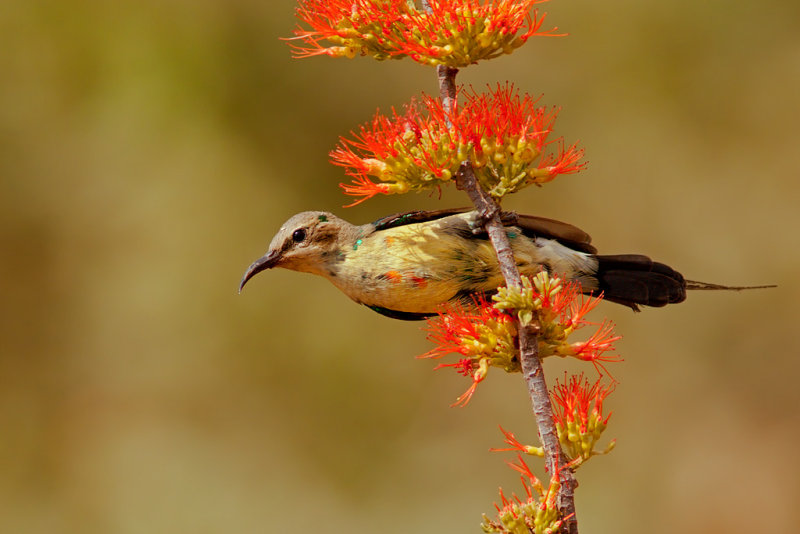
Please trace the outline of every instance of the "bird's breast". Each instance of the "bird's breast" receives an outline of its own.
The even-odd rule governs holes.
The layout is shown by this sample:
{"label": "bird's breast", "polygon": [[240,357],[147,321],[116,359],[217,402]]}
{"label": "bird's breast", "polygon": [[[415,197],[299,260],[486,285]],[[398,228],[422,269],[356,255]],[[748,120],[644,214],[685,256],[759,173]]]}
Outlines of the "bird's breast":
{"label": "bird's breast", "polygon": [[330,280],[341,290],[353,299],[365,305],[412,313],[432,313],[437,311],[439,305],[463,294],[497,287],[502,281],[492,249],[486,241],[463,238],[443,231],[434,224],[416,224],[377,232],[356,242],[352,250],[348,250],[345,259],[339,264]]}

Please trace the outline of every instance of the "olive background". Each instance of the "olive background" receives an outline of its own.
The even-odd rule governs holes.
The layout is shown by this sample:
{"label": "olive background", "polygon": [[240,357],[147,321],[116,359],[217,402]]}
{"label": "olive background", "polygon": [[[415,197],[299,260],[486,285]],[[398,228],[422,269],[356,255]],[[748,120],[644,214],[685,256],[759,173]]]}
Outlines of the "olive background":
{"label": "olive background", "polygon": [[[464,205],[468,199],[459,191],[377,198],[350,209],[337,184],[346,177],[326,159],[339,136],[421,92],[437,93],[434,70],[410,62],[317,58],[294,60],[285,41],[296,25],[293,2],[241,0],[10,1],[0,13],[0,531],[20,533],[287,532],[478,532],[481,512],[492,513],[498,486],[520,493],[519,479],[504,463],[514,456],[487,452],[502,442],[498,424],[530,443],[537,440],[521,376],[493,371],[466,409],[448,408],[469,381],[413,357],[429,349],[421,324],[391,321],[353,303],[322,279],[286,271],[262,273],[238,296],[238,280],[285,219],[299,210],[325,209],[361,224],[392,212]],[[581,532],[790,533],[800,521],[798,304],[800,135],[800,4],[793,0],[731,1],[576,0],[539,6],[568,37],[532,39],[514,54],[463,69],[457,79],[478,89],[506,80],[562,109],[555,132],[585,147],[588,170],[512,196],[505,207],[571,222],[589,232],[603,253],[642,252],[679,269],[687,278],[726,284],[779,284],[779,289],[734,293],[695,293],[684,304],[638,313],[605,303],[592,316],[616,321],[623,362],[610,368],[620,383],[605,407],[614,412],[603,442],[617,438],[616,450],[581,467],[577,503]],[[596,374],[590,366],[547,360],[549,381],[570,369]]]}

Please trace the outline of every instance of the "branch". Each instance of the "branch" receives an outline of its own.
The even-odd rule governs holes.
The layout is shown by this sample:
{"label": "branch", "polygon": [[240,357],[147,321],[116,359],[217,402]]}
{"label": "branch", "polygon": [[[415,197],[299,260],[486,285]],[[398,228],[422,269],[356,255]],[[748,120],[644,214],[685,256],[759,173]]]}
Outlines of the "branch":
{"label": "branch", "polygon": [[[550,473],[559,473],[561,485],[558,497],[558,506],[561,517],[565,519],[561,531],[570,534],[578,534],[574,500],[574,492],[577,482],[572,471],[567,465],[567,459],[560,446],[553,416],[553,410],[543,371],[542,362],[538,355],[538,323],[519,327],[519,341],[520,359],[545,456],[546,467]],[[508,287],[522,287],[521,279],[507,234],[500,218],[501,210],[498,204],[477,182],[471,162],[464,161],[455,180],[457,187],[467,193],[476,208],[479,217],[497,254],[499,266]],[[455,76],[459,70],[439,65],[437,71],[443,107],[448,113],[452,113],[456,95]]]}
{"label": "branch", "polygon": [[437,73],[440,91],[440,98],[446,111],[451,115],[456,101],[456,90],[455,79],[458,69],[454,67],[450,67],[443,65],[439,65],[437,68]]}

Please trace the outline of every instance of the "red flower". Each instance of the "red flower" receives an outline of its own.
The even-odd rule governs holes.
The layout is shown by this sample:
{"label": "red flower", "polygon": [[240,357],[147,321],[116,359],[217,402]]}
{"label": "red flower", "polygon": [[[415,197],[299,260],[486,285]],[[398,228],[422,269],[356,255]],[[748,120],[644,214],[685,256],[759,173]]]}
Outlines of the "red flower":
{"label": "red flower", "polygon": [[506,344],[516,333],[510,316],[496,309],[484,299],[477,298],[474,308],[469,309],[457,304],[448,305],[442,308],[437,316],[427,320],[428,340],[434,343],[436,347],[419,358],[440,358],[448,354],[455,353],[470,357],[491,356],[508,348]]}
{"label": "red flower", "polygon": [[542,448],[523,444],[517,439],[513,433],[506,431],[501,427],[499,428],[504,435],[505,443],[510,446],[506,448],[490,448],[490,451],[494,452],[511,451],[519,451],[530,455],[543,456],[544,454]]}
{"label": "red flower", "polygon": [[362,197],[344,207],[351,207],[367,200],[378,194],[388,194],[390,191],[390,186],[387,184],[377,184],[361,176],[355,178],[353,184],[340,184],[340,187],[344,190],[345,194],[353,196]]}
{"label": "red flower", "polygon": [[[523,479],[523,483],[530,482],[535,485],[540,483],[538,479],[524,460],[520,455],[517,455],[517,458],[520,464],[516,464],[512,462],[508,462],[509,467],[520,473]],[[526,492],[530,495],[530,491]]]}
{"label": "red flower", "polygon": [[602,411],[603,401],[614,389],[613,385],[601,386],[601,377],[592,386],[581,372],[581,375],[565,377],[564,383],[557,382],[551,395],[554,401],[554,417],[558,426],[573,423],[577,425],[581,432],[586,432],[594,421],[606,424],[610,417],[610,413],[603,418]]}
{"label": "red flower", "polygon": [[562,322],[568,327],[575,329],[585,324],[584,316],[598,305],[603,299],[603,294],[601,293],[594,297],[588,297],[582,294],[576,294],[569,303],[569,312],[562,311]]}
{"label": "red flower", "polygon": [[582,360],[591,362],[597,367],[603,370],[605,374],[609,374],[601,362],[617,362],[622,361],[618,354],[605,354],[608,352],[614,350],[614,342],[618,341],[621,337],[614,334],[613,330],[614,326],[610,321],[605,321],[599,325],[597,330],[587,341],[575,343],[571,345],[572,355]]}
{"label": "red flower", "polygon": [[371,55],[377,59],[408,57],[423,64],[436,65],[442,64],[459,68],[484,59],[489,59],[512,52],[534,35],[556,35],[553,30],[539,32],[545,17],[539,15],[533,6],[546,0],[430,0],[430,11],[419,10],[406,0],[303,0],[297,10],[297,17],[311,29],[296,28],[294,34],[303,44],[293,44],[296,57],[326,55],[351,58],[358,54]]}
{"label": "red flower", "polygon": [[578,172],[586,165],[577,163],[583,155],[583,150],[577,148],[577,144],[574,144],[565,149],[563,140],[559,140],[559,153],[558,158],[550,154],[544,157],[540,164],[540,169],[547,171],[546,178],[548,179],[542,181],[549,181],[559,174],[569,174]]}
{"label": "red flower", "polygon": [[429,319],[427,324],[428,338],[436,346],[420,358],[440,358],[452,353],[460,355],[458,362],[437,365],[436,369],[450,367],[473,380],[467,392],[455,403],[465,405],[474,393],[478,384],[485,379],[490,367],[499,367],[508,372],[521,372],[517,343],[517,316],[522,314],[520,321],[536,320],[539,327],[538,342],[540,359],[552,356],[571,357],[590,362],[604,374],[609,375],[603,363],[621,361],[620,357],[613,353],[615,342],[622,337],[614,335],[613,323],[606,321],[600,323],[594,334],[586,341],[569,343],[568,338],[576,330],[589,323],[583,317],[600,302],[601,297],[588,297],[581,294],[581,285],[573,282],[565,283],[560,279],[543,271],[534,276],[523,280],[523,288],[515,291],[501,287],[493,298],[493,304],[478,298],[470,308],[458,305],[444,306],[436,318]]}
{"label": "red flower", "polygon": [[441,368],[451,367],[463,376],[473,376],[474,372],[477,368],[476,363],[473,359],[467,358],[463,358],[454,363],[440,364],[435,367],[434,370],[437,370]]}
{"label": "red flower", "polygon": [[565,453],[571,460],[570,465],[575,468],[593,456],[608,453],[615,446],[615,441],[611,441],[605,450],[599,451],[594,449],[606,427],[611,414],[603,415],[603,401],[614,388],[614,384],[606,386],[601,385],[600,378],[591,386],[582,374],[578,376],[571,376],[562,383],[557,383],[552,392],[554,415],[559,440]]}
{"label": "red flower", "polygon": [[[558,110],[535,106],[537,100],[526,94],[522,95],[510,84],[498,85],[491,93],[460,92],[464,101],[449,113],[438,98],[423,96],[419,102],[411,102],[401,114],[394,108],[389,116],[377,114],[369,125],[363,126],[348,139],[342,138],[338,148],[331,152],[332,163],[345,167],[347,173],[355,178],[355,185],[341,186],[350,194],[367,198],[379,193],[399,193],[436,187],[453,179],[464,160],[470,159],[480,184],[496,198],[531,184],[549,181],[558,175],[577,172],[585,166],[576,162],[584,152],[573,145],[566,149],[560,140],[557,154],[545,153],[552,142],[548,140]],[[379,187],[366,176],[374,176],[384,183]]]}

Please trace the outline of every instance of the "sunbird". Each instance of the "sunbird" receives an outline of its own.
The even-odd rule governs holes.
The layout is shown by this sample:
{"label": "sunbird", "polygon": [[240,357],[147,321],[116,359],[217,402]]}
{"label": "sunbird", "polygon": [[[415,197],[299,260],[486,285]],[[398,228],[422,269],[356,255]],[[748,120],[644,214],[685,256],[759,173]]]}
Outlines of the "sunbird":
{"label": "sunbird", "polygon": [[[310,211],[295,214],[283,224],[271,242],[267,253],[249,266],[240,283],[239,290],[257,273],[276,267],[323,276],[354,301],[390,318],[416,321],[437,314],[444,303],[453,302],[472,305],[476,296],[488,297],[504,284],[494,250],[476,212],[465,209],[446,209],[434,211],[416,211],[388,216],[358,227],[328,212]],[[598,255],[588,234],[572,225],[543,217],[505,213],[502,219],[520,274],[531,277],[542,270],[579,283],[585,294],[602,294],[604,300],[620,303],[638,311],[640,306],[660,307],[685,300],[687,289],[747,289],[756,287],[732,287],[687,280],[671,267],[640,254]]]}

